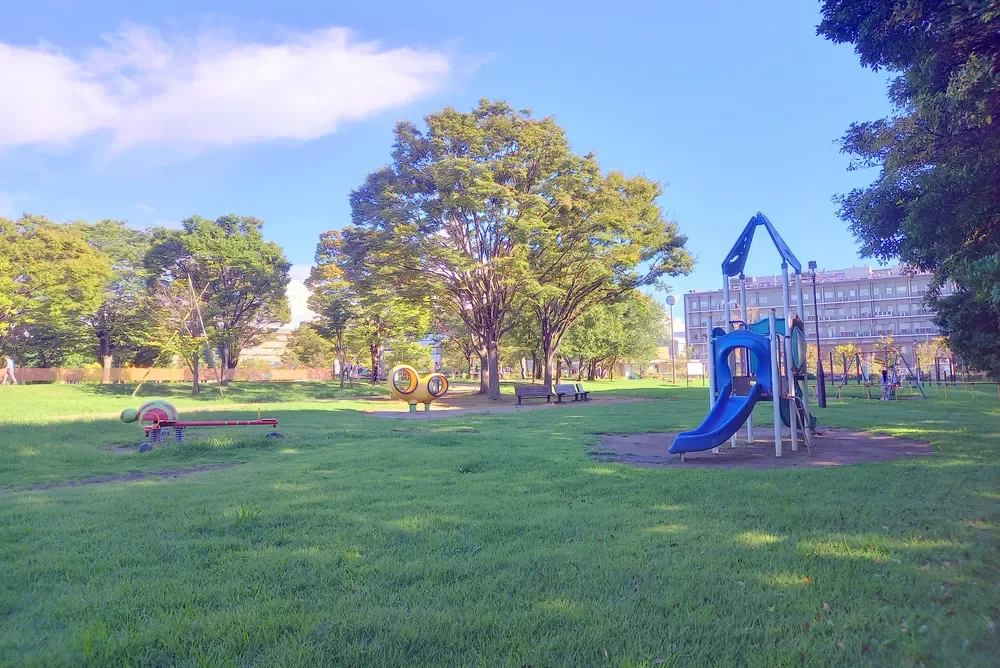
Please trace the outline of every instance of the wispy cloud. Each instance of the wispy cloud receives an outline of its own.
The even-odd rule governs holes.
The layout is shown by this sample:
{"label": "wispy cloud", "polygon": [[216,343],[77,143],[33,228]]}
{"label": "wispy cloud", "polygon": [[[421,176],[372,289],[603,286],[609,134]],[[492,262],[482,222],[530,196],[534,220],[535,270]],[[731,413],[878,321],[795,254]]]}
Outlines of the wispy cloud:
{"label": "wispy cloud", "polygon": [[156,209],[153,207],[143,203],[137,203],[136,206],[141,212],[148,214],[156,213]]}
{"label": "wispy cloud", "polygon": [[293,279],[286,288],[286,294],[289,303],[291,315],[290,327],[296,327],[302,323],[310,321],[316,317],[316,313],[309,309],[307,303],[311,293],[301,280]]}
{"label": "wispy cloud", "polygon": [[164,36],[152,28],[131,25],[103,38],[103,45],[74,57],[45,44],[29,48],[0,43],[0,91],[31,91],[30,95],[6,95],[0,110],[0,145],[68,144],[96,131],[110,133],[110,150],[119,151],[140,145],[168,144],[189,149],[282,139],[308,140],[334,132],[340,125],[421,98],[442,86],[452,69],[451,58],[441,51],[407,48],[387,48],[377,43],[353,41],[350,32],[342,27],[287,34],[279,42],[243,41],[212,31]]}

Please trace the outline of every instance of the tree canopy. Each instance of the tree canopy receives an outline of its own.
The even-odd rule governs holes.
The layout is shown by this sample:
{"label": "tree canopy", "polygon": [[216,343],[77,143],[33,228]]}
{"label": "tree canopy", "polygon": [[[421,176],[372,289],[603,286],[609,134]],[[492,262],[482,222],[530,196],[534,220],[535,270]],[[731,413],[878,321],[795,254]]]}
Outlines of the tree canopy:
{"label": "tree canopy", "polygon": [[819,34],[835,42],[853,44],[864,66],[896,73],[888,92],[896,112],[889,118],[852,124],[842,139],[842,149],[853,156],[852,169],[875,167],[881,171],[872,184],[839,197],[840,213],[860,242],[864,254],[886,261],[897,258],[914,267],[935,272],[937,286],[953,280],[960,290],[948,297],[935,290],[929,299],[954,352],[972,366],[1000,375],[1000,338],[994,336],[1000,322],[1000,51],[1000,10],[995,3],[930,0],[825,0]]}
{"label": "tree canopy", "polygon": [[631,179],[615,172],[604,176],[594,157],[573,155],[564,132],[551,118],[536,118],[505,103],[483,99],[470,113],[449,108],[426,117],[426,132],[409,122],[397,123],[391,164],[369,175],[351,197],[353,224],[344,230],[344,247],[358,265],[364,265],[398,286],[409,286],[432,296],[464,322],[481,355],[489,397],[499,399],[499,348],[502,337],[514,326],[523,309],[533,310],[544,321],[547,357],[551,360],[566,329],[587,306],[667,274],[685,272],[692,264],[674,224],[666,221],[654,201],[659,194],[659,185],[640,177]]}

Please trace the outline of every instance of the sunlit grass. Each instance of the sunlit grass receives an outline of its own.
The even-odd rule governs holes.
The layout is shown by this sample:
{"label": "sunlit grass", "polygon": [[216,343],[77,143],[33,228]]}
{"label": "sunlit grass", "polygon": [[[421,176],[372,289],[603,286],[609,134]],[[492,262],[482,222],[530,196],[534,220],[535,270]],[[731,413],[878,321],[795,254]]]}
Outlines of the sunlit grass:
{"label": "sunlit grass", "polygon": [[[760,665],[994,665],[1000,648],[998,529],[1000,525],[1000,412],[980,395],[887,402],[846,399],[819,413],[823,424],[931,440],[934,457],[848,467],[761,470],[641,469],[589,458],[597,434],[679,430],[697,425],[706,411],[705,390],[645,382],[592,383],[596,401],[512,414],[459,416],[431,422],[387,421],[360,411],[369,405],[323,384],[233,386],[227,400],[184,397],[181,389],[152,388],[205,418],[264,414],[279,418],[284,439],[267,439],[255,429],[191,430],[190,440],[141,453],[112,450],[141,441],[141,429],[117,421],[118,410],[139,402],[97,386],[23,387],[0,395],[0,665],[581,665]],[[233,463],[230,468],[111,484],[31,489],[37,486],[104,476],[183,470]],[[646,397],[650,402],[607,404],[599,400],[610,393]],[[767,426],[771,405],[762,405],[754,423]]]}

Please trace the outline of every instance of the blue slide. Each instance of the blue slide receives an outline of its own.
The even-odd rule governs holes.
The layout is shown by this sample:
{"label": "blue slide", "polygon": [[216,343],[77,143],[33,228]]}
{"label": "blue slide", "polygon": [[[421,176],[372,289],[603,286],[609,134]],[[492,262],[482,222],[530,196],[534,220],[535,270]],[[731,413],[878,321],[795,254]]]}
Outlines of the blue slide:
{"label": "blue slide", "polygon": [[736,396],[732,394],[732,374],[728,364],[729,353],[736,348],[749,349],[758,369],[770,369],[770,349],[768,337],[746,330],[738,330],[716,339],[716,375],[719,388],[719,395],[709,414],[700,426],[692,430],[679,433],[675,438],[669,450],[672,455],[711,449],[725,443],[745,423],[757,401],[761,399],[764,393],[772,391],[770,373],[759,375],[748,396]]}

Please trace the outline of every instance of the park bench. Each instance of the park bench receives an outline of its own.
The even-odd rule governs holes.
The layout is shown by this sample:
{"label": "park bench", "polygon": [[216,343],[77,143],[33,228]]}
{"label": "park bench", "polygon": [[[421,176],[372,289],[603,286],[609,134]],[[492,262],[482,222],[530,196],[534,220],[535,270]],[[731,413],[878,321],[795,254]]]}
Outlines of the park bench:
{"label": "park bench", "polygon": [[583,383],[576,383],[575,385],[577,393],[585,401],[590,401],[589,395],[589,391],[584,390]]}
{"label": "park bench", "polygon": [[574,401],[578,401],[583,399],[582,393],[578,389],[576,384],[557,384],[554,389],[557,399],[557,403],[562,403],[563,398],[566,397],[572,396]]}
{"label": "park bench", "polygon": [[521,405],[522,399],[533,398],[545,398],[546,403],[551,403],[552,392],[548,387],[532,385],[515,385],[515,393],[518,405]]}

